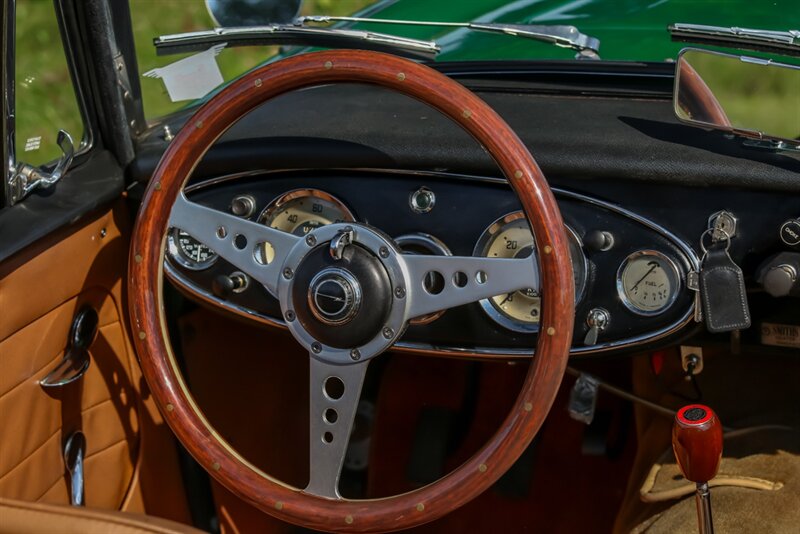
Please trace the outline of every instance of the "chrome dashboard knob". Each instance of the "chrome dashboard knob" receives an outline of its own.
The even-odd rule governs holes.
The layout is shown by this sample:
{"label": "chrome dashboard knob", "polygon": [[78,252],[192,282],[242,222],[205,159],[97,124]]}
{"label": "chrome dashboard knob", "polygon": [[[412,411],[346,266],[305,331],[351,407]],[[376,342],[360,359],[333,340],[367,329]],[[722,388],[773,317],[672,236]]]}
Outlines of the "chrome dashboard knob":
{"label": "chrome dashboard knob", "polygon": [[765,291],[773,297],[783,297],[789,295],[798,280],[798,273],[794,266],[787,264],[782,264],[771,268],[764,276],[763,283]]}

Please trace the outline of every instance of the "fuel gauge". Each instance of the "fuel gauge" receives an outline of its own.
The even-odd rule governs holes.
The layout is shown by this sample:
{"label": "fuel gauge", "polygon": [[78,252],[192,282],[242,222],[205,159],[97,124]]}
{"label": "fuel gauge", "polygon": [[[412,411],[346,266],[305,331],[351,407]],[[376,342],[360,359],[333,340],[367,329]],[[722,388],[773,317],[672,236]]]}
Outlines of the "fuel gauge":
{"label": "fuel gauge", "polygon": [[627,308],[640,315],[657,315],[667,310],[674,302],[678,295],[681,282],[680,272],[674,262],[667,256],[659,252],[651,250],[643,250],[630,255],[619,268],[617,279],[617,288],[619,296]]}

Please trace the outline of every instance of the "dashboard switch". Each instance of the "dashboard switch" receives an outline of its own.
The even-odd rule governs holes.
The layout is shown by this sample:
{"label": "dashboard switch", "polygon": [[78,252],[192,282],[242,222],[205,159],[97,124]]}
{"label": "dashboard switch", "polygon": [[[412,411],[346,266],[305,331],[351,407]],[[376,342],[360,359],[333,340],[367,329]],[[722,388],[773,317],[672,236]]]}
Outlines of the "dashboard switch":
{"label": "dashboard switch", "polygon": [[586,248],[590,250],[604,252],[610,250],[614,245],[614,235],[607,231],[594,230],[586,234],[583,241]]}
{"label": "dashboard switch", "polygon": [[761,283],[767,293],[773,297],[800,296],[800,253],[795,253],[787,252],[776,255],[763,263],[758,272],[758,282]]}
{"label": "dashboard switch", "polygon": [[800,249],[800,219],[790,219],[783,223],[780,229],[780,237],[782,242],[786,245],[793,248]]}
{"label": "dashboard switch", "polygon": [[596,345],[600,333],[604,331],[610,322],[610,316],[609,312],[602,308],[594,308],[589,313],[586,320],[586,324],[590,327],[584,339],[584,344],[588,346]]}
{"label": "dashboard switch", "polygon": [[249,195],[241,195],[235,197],[231,202],[230,209],[233,214],[239,217],[248,218],[254,213],[256,205],[255,204],[255,199]]}
{"label": "dashboard switch", "polygon": [[792,266],[787,264],[783,264],[770,269],[765,275],[763,284],[766,291],[774,297],[780,297],[788,295],[797,281],[797,270]]}
{"label": "dashboard switch", "polygon": [[409,204],[411,208],[415,213],[422,214],[430,212],[434,207],[436,199],[434,192],[426,187],[420,187],[409,196]]}
{"label": "dashboard switch", "polygon": [[221,298],[226,299],[235,293],[240,293],[248,287],[249,283],[249,279],[244,273],[238,272],[234,272],[229,276],[224,274],[215,277],[212,283],[212,290],[215,295]]}

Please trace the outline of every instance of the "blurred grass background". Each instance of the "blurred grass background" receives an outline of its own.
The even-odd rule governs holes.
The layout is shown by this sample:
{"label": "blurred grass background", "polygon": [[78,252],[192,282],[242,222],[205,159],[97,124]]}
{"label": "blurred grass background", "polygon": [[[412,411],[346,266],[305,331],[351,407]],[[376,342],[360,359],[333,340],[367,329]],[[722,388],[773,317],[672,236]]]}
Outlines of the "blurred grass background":
{"label": "blurred grass background", "polygon": [[800,138],[800,70],[792,70],[742,62],[738,58],[722,57],[688,51],[683,57],[697,72],[715,96],[733,126],[759,131],[775,136],[792,139]]}
{"label": "blurred grass background", "polygon": [[[16,142],[17,159],[33,165],[39,165],[53,160],[61,156],[56,140],[58,129],[63,128],[71,134],[77,148],[83,136],[83,126],[64,55],[52,0],[16,0]],[[139,73],[174,62],[188,55],[156,56],[152,38],[160,35],[214,28],[203,0],[130,0],[131,11]],[[217,58],[223,77],[228,80],[261,63],[276,53],[278,47],[241,47],[223,51]],[[187,105],[187,102],[171,102],[161,79],[140,78],[145,112],[149,120],[175,111]],[[304,0],[301,14],[319,14],[338,15],[351,14],[376,0]],[[39,148],[25,151],[26,145],[34,145],[37,137],[41,138]]]}
{"label": "blurred grass background", "polygon": [[[71,134],[77,146],[83,136],[83,127],[62,48],[52,0],[17,0],[16,94],[16,143],[18,159],[37,166],[61,155],[55,141],[58,129],[63,128]],[[718,95],[729,115],[737,117],[737,124],[756,126],[763,130],[794,138],[800,134],[800,89],[795,82],[781,81],[776,69],[764,69],[753,66],[752,73],[744,77],[732,68],[719,70],[709,84]],[[161,35],[213,28],[213,23],[202,0],[130,0],[138,67],[140,73],[175,62],[187,55],[156,56],[152,38]],[[268,59],[278,51],[278,47],[241,47],[223,50],[217,60],[225,80],[229,80]],[[149,120],[168,114],[186,106],[188,102],[171,102],[161,79],[140,77],[145,113]],[[376,0],[304,0],[301,14],[322,14],[337,15],[352,14]],[[41,148],[26,151],[26,144],[31,147],[37,137],[41,137]],[[738,89],[743,83],[745,91]]]}
{"label": "blurred grass background", "polygon": [[[57,132],[60,127],[70,133],[77,149],[83,135],[83,125],[68,70],[52,1],[44,0],[16,0],[15,92],[16,110],[16,135],[15,142],[17,159],[33,165],[39,165],[50,161],[60,156],[61,152],[56,143]],[[40,148],[25,150],[27,143],[31,147],[39,136],[41,144]]]}
{"label": "blurred grass background", "polygon": [[[139,72],[143,73],[155,68],[165,66],[191,54],[156,56],[155,48],[152,44],[153,38],[161,35],[186,32],[213,28],[214,25],[206,9],[203,0],[129,0],[131,9]],[[232,48],[223,50],[217,58],[218,63],[224,79],[229,80],[261,63],[278,52],[278,47],[261,47]],[[171,102],[162,81],[158,79],[140,78],[146,116],[150,119],[165,115],[186,106],[187,102]],[[301,15],[319,14],[334,15],[349,15],[376,0],[303,0]]]}

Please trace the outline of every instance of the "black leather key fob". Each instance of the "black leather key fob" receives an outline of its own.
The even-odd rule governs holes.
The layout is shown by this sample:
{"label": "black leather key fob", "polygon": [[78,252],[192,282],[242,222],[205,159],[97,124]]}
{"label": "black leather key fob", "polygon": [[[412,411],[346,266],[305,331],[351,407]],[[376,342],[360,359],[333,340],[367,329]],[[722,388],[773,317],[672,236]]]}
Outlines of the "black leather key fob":
{"label": "black leather key fob", "polygon": [[719,333],[745,329],[750,327],[751,321],[743,275],[741,270],[733,261],[724,248],[711,248],[707,253],[703,261],[699,276],[699,286],[702,303],[703,315],[708,330],[713,333]]}

